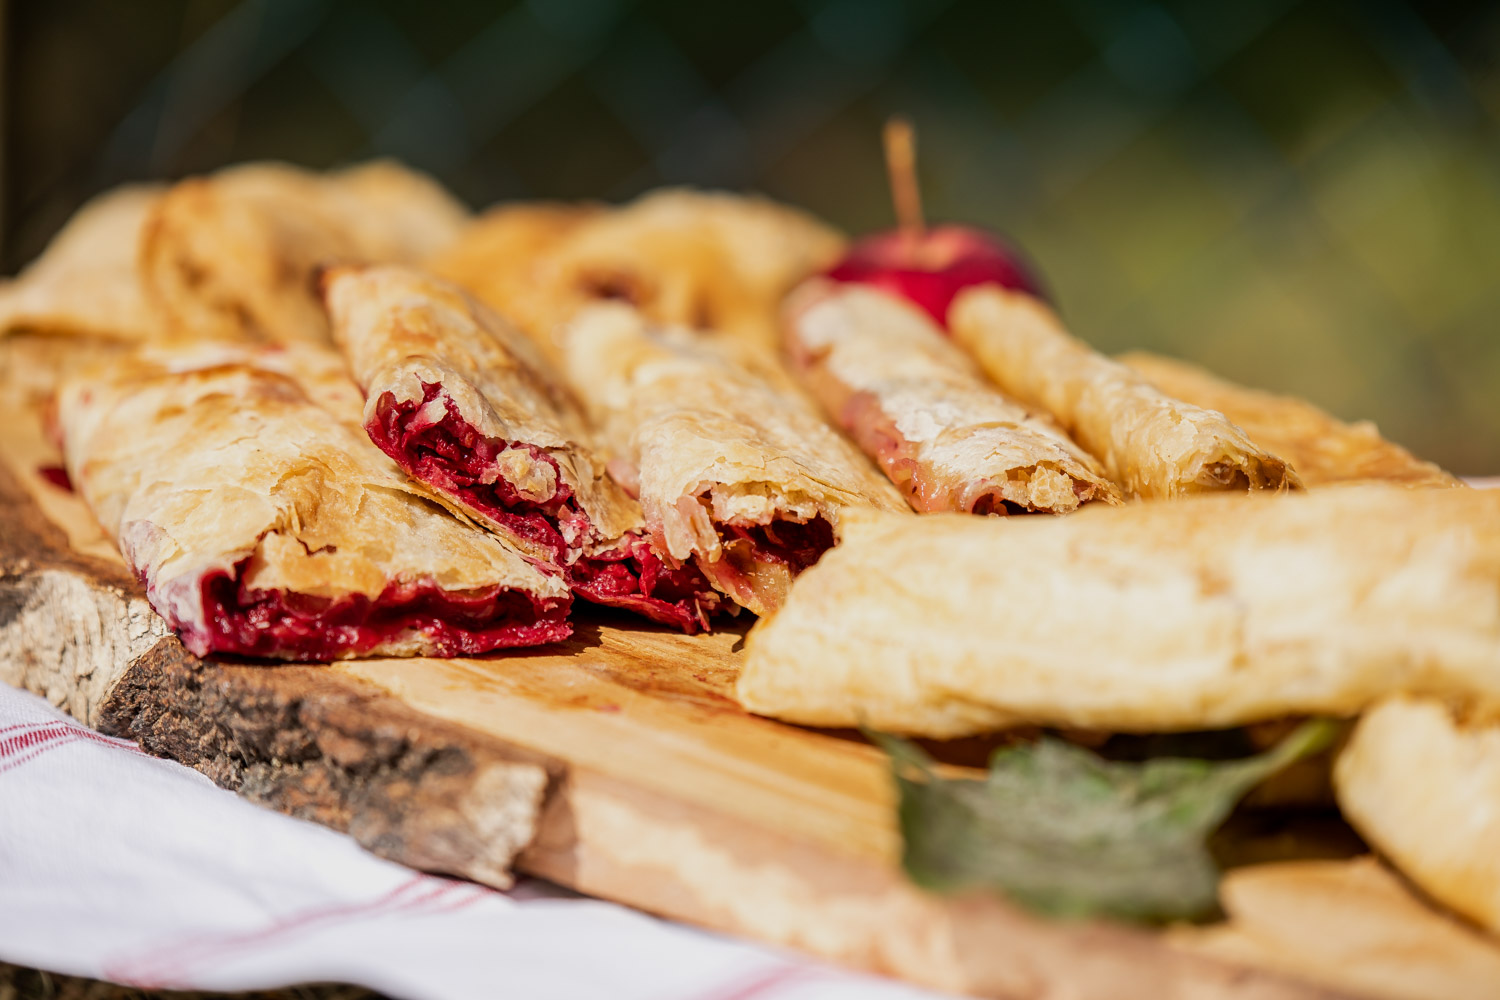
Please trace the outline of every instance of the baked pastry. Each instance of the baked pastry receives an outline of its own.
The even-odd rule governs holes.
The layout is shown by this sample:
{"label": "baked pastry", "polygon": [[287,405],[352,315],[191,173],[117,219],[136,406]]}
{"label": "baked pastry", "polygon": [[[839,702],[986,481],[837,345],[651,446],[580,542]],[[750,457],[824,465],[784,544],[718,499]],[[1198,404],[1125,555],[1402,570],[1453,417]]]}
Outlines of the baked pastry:
{"label": "baked pastry", "polygon": [[[249,365],[259,372],[293,381],[326,416],[362,433],[363,394],[351,379],[344,358],[332,349],[314,345],[297,344],[260,346],[224,341],[203,341],[145,345],[121,357],[127,365],[133,360],[140,371],[160,370],[164,374],[184,374],[221,368]],[[102,377],[91,373],[90,378]]]}
{"label": "baked pastry", "polygon": [[1078,444],[1096,456],[1111,479],[1132,495],[1147,499],[1173,498],[1198,491],[1284,489],[1300,485],[1296,473],[1281,459],[1263,450],[1222,414],[1169,397],[1131,369],[1100,354],[1067,333],[1049,308],[1037,298],[990,284],[967,289],[956,298],[947,318],[955,340],[975,357],[982,369],[1002,390],[1025,404],[1051,413]]}
{"label": "baked pastry", "polygon": [[1500,977],[1500,947],[1470,925],[1430,906],[1402,879],[1369,854],[1345,860],[1296,860],[1234,867],[1225,873],[1218,892],[1228,920],[1205,925],[1178,924],[1165,931],[1170,944],[1242,966],[1280,972],[1337,991],[1334,995],[1382,1000],[1492,1000]]}
{"label": "baked pastry", "polygon": [[1381,437],[1375,425],[1367,420],[1347,424],[1304,400],[1244,387],[1220,378],[1189,362],[1135,351],[1118,359],[1170,396],[1197,406],[1221,412],[1258,444],[1292,464],[1305,487],[1366,481],[1399,482],[1416,487],[1458,487],[1464,483],[1432,463],[1417,458],[1404,448]]}
{"label": "baked pastry", "polygon": [[560,640],[568,635],[569,588],[561,578],[541,571],[505,542],[454,516],[402,476],[359,432],[320,406],[302,383],[277,369],[333,371],[333,365],[283,349],[269,366],[252,350],[233,358],[221,352],[211,358],[159,354],[122,363],[72,381],[60,393],[59,412],[69,475],[100,523],[146,586],[149,601],[196,655],[223,653],[292,660],[323,660],[366,655],[466,655]]}
{"label": "baked pastry", "polygon": [[185,340],[218,339],[261,343],[328,342],[327,321],[313,285],[316,269],[341,262],[417,262],[441,250],[459,234],[468,212],[432,180],[391,163],[376,162],[325,175],[277,163],[251,163],[178,183],[165,194],[149,215],[140,249],[140,271],[149,304],[156,312],[165,337]]}
{"label": "baked pastry", "polygon": [[542,262],[576,229],[607,210],[594,203],[522,202],[498,205],[477,216],[451,245],[423,264],[424,269],[457,284],[531,337],[555,365],[562,362],[550,324],[554,322],[551,303],[541,286]]}
{"label": "baked pastry", "polygon": [[0,283],[0,334],[27,333],[76,336],[124,342],[143,341],[153,334],[153,324],[136,270],[136,257],[142,226],[165,188],[157,185],[126,185],[97,196],[80,208],[48,245],[45,251],[14,279]]}
{"label": "baked pastry", "polygon": [[1411,489],[1367,484],[1286,495],[1216,494],[1169,504],[1093,505],[1067,518],[976,518],[941,514],[915,518],[850,518],[841,544],[798,580],[780,613],[752,630],[737,694],[749,710],[810,726],[866,725],[886,731],[950,738],[1024,723],[1141,732],[1229,727],[1296,714],[1350,715],[1394,691],[1411,690],[1464,701],[1500,696],[1500,491]]}
{"label": "baked pastry", "polygon": [[1118,489],[1106,479],[1096,460],[1076,446],[1051,419],[1032,412],[997,391],[921,309],[876,288],[815,279],[802,285],[788,301],[785,311],[786,352],[795,371],[831,420],[853,438],[919,512],[958,511],[983,514],[1022,511],[1068,513],[1090,500],[1121,503]]}
{"label": "baked pastry", "polygon": [[602,212],[573,229],[537,265],[537,280],[554,335],[580,307],[599,300],[617,299],[634,305],[646,318],[661,324],[716,331],[774,352],[779,343],[779,308],[784,297],[799,281],[831,265],[842,254],[844,238],[808,214],[760,197],[673,189],[654,191],[618,209]]}
{"label": "baked pastry", "polygon": [[1493,704],[1462,718],[1438,700],[1400,697],[1383,702],[1362,718],[1334,767],[1335,790],[1342,813],[1367,842],[1433,898],[1494,933],[1500,933],[1500,753],[1500,715]]}
{"label": "baked pastry", "polygon": [[551,374],[544,358],[524,335],[452,284],[407,267],[338,267],[325,273],[322,284],[335,338],[365,395],[363,424],[371,440],[413,477],[456,504],[532,558],[563,572],[577,594],[596,603],[626,608],[690,632],[705,628],[722,599],[693,567],[665,565],[644,535],[640,505],[606,474],[605,463],[594,455],[576,402]]}
{"label": "baked pastry", "polygon": [[564,343],[572,384],[589,389],[585,400],[615,453],[634,473],[647,528],[657,547],[677,562],[694,561],[710,581],[738,604],[760,615],[776,610],[793,578],[833,545],[844,512],[851,506],[905,512],[906,505],[892,486],[796,392],[783,375],[779,385],[772,360],[736,344],[684,329],[651,327],[638,311],[624,304],[598,304],[582,312],[566,330]]}

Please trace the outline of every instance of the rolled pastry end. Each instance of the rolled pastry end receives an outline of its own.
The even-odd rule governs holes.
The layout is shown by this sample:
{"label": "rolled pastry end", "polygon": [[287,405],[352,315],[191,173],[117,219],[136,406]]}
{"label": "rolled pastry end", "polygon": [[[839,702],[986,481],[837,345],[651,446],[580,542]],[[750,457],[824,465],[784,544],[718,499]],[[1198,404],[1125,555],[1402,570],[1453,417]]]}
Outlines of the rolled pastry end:
{"label": "rolled pastry end", "polygon": [[440,384],[422,383],[422,398],[404,399],[385,391],[367,410],[365,429],[374,443],[415,479],[457,499],[492,524],[515,536],[526,548],[549,561],[562,563],[570,546],[580,545],[589,527],[586,515],[580,510],[553,457],[537,446],[488,438],[462,417],[456,404]]}
{"label": "rolled pastry end", "polygon": [[[1119,491],[1104,476],[1095,474],[1070,455],[1012,465],[991,475],[954,476],[925,456],[923,445],[904,436],[875,393],[861,392],[850,396],[840,413],[838,423],[876,463],[916,510],[923,513],[954,511],[981,515],[1038,512],[1067,514],[1092,501],[1121,504]],[[960,436],[966,428],[957,428],[944,439],[951,447],[962,447]],[[975,429],[975,436],[994,432],[989,426]]]}
{"label": "rolled pastry end", "polygon": [[971,353],[982,369],[1002,390],[1024,403],[1045,410],[1084,448],[1099,459],[1108,475],[1131,494],[1146,499],[1168,499],[1199,492],[1300,489],[1302,483],[1289,464],[1261,448],[1223,414],[1170,397],[1136,371],[1101,354],[1067,332],[1051,309],[1033,297],[994,286],[977,286],[960,294],[950,316],[955,341]]}
{"label": "rolled pastry end", "polygon": [[1080,449],[1052,420],[1006,396],[984,379],[972,360],[956,347],[931,318],[904,300],[867,286],[815,280],[804,283],[786,303],[784,328],[786,355],[802,382],[830,418],[850,436],[919,513],[953,511],[983,515],[1027,512],[1070,513],[1090,501],[1120,502],[1119,492],[1095,459]]}
{"label": "rolled pastry end", "polygon": [[1288,463],[1258,449],[1251,451],[1228,448],[1220,455],[1197,466],[1197,476],[1182,483],[1182,492],[1271,490],[1278,491],[1301,488],[1300,479]]}
{"label": "rolled pastry end", "polygon": [[[737,604],[762,617],[774,613],[784,601],[794,578],[812,565],[836,542],[833,523],[811,504],[787,505],[778,497],[746,495],[721,487],[680,498],[661,526],[659,544],[664,549],[691,558],[705,578]],[[746,504],[746,499],[762,502]]]}
{"label": "rolled pastry end", "polygon": [[720,596],[692,566],[671,566],[664,562],[642,535],[633,533],[602,546],[595,543],[595,529],[552,455],[538,446],[489,438],[466,420],[442,385],[423,382],[421,399],[402,399],[392,392],[383,393],[369,409],[365,428],[372,441],[416,479],[454,498],[489,524],[518,539],[536,560],[564,571],[573,590],[590,602],[631,610],[661,624],[672,625],[690,634],[708,628],[709,617],[723,604]]}

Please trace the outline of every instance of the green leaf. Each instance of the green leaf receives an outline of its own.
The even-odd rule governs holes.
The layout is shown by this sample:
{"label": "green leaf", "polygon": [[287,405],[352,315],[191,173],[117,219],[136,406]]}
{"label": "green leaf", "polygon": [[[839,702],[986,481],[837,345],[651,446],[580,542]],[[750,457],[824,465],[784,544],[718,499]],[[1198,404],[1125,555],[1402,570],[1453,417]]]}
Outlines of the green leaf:
{"label": "green leaf", "polygon": [[978,887],[998,889],[1023,905],[1052,916],[1163,920],[1196,917],[1215,908],[1218,873],[1205,842],[1247,791],[1293,761],[1330,745],[1337,728],[1331,721],[1306,722],[1269,752],[1232,762],[1160,757],[1139,763],[1111,762],[1057,738],[1045,737],[1035,743],[995,751],[986,780],[939,777],[930,758],[912,743],[882,734],[867,734],[890,755],[900,794],[899,819],[904,841],[904,868],[915,883],[943,893]]}

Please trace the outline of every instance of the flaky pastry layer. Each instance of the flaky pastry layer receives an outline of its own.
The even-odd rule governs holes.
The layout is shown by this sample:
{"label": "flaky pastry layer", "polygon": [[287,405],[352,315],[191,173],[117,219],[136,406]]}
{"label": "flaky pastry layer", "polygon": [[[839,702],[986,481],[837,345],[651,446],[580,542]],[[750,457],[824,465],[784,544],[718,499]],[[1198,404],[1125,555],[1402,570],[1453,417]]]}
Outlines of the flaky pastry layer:
{"label": "flaky pastry layer", "polygon": [[1031,296],[990,284],[966,289],[955,300],[948,317],[954,339],[974,357],[988,376],[1003,390],[1025,404],[1041,408],[1053,416],[1078,444],[1098,458],[1111,479],[1131,494],[1146,499],[1173,498],[1201,491],[1283,489],[1300,485],[1296,473],[1282,459],[1265,451],[1222,414],[1171,398],[1128,367],[1109,359],[1067,333],[1049,308]]}
{"label": "flaky pastry layer", "polygon": [[572,395],[552,375],[546,360],[523,334],[452,284],[405,266],[341,267],[325,273],[323,287],[335,337],[365,394],[364,425],[372,440],[406,471],[530,555],[565,571],[580,594],[597,602],[627,607],[690,630],[704,626],[719,597],[705,581],[660,565],[642,535],[641,507],[608,474],[588,441],[589,433]]}
{"label": "flaky pastry layer", "polygon": [[138,261],[145,294],[165,337],[188,341],[215,339],[261,343],[328,343],[330,332],[312,280],[319,267],[340,263],[417,262],[441,250],[459,234],[469,213],[431,179],[390,162],[377,161],[331,174],[319,174],[280,163],[250,163],[182,181],[171,188],[152,209],[143,232]]}
{"label": "flaky pastry layer", "polygon": [[424,269],[457,284],[527,334],[555,366],[562,362],[552,325],[556,321],[555,306],[543,284],[547,259],[562,243],[582,225],[607,210],[595,203],[519,202],[498,204],[475,217],[452,244],[423,264]]}
{"label": "flaky pastry layer", "polygon": [[1028,410],[995,389],[922,311],[878,289],[813,279],[790,297],[785,312],[786,351],[803,383],[835,423],[845,430],[919,511],[1005,513],[1016,510],[1066,513],[1091,500],[1120,503],[1119,492],[1092,457],[1075,445],[1051,419]]}
{"label": "flaky pastry layer", "polygon": [[579,387],[615,453],[636,469],[647,528],[661,549],[677,561],[696,560],[705,574],[734,600],[758,614],[777,607],[792,577],[832,544],[844,511],[852,506],[904,512],[907,506],[895,490],[850,443],[836,433],[776,369],[774,360],[746,347],[682,329],[652,328],[638,311],[622,304],[592,306],[577,317],[564,338],[570,380]]}
{"label": "flaky pastry layer", "polygon": [[1135,351],[1118,359],[1145,377],[1166,394],[1197,406],[1221,412],[1258,444],[1292,464],[1305,487],[1370,481],[1403,483],[1415,487],[1457,487],[1463,483],[1433,463],[1419,459],[1404,448],[1383,438],[1374,424],[1368,421],[1345,423],[1304,400],[1248,388],[1220,378],[1186,361]]}
{"label": "flaky pastry layer", "polygon": [[779,309],[783,298],[799,281],[833,264],[844,249],[843,237],[808,214],[760,197],[680,189],[657,190],[621,207],[596,214],[570,232],[539,261],[536,276],[554,332],[580,308],[592,302],[615,299],[630,303],[656,323],[713,330],[775,352],[779,341]]}
{"label": "flaky pastry layer", "polygon": [[78,377],[63,388],[58,404],[70,477],[146,588],[149,600],[195,653],[226,652],[290,659],[320,659],[379,654],[455,655],[561,639],[567,635],[568,588],[558,577],[543,573],[506,543],[453,516],[407,480],[352,426],[313,400],[333,398],[326,389],[310,389],[281,369],[289,354],[304,358],[297,370],[312,368],[307,348],[274,352],[271,364],[259,364],[255,350],[207,361],[191,354],[165,365],[163,353]]}
{"label": "flaky pastry layer", "polygon": [[884,730],[948,737],[1030,723],[1137,732],[1227,727],[1299,713],[1353,714],[1390,693],[1407,690],[1469,700],[1500,695],[1500,490],[1415,491],[1393,486],[1350,486],[1296,494],[1216,494],[1170,504],[1094,505],[1066,518],[983,519],[953,515],[849,520],[842,543],[798,580],[781,612],[752,631],[738,697],[750,710],[799,723],[828,726],[867,725]]}
{"label": "flaky pastry layer", "polygon": [[133,343],[151,338],[154,326],[137,272],[136,261],[142,226],[166,188],[156,185],[126,185],[101,194],[82,206],[48,245],[45,251],[14,279],[0,282],[0,334],[25,333],[86,337]]}

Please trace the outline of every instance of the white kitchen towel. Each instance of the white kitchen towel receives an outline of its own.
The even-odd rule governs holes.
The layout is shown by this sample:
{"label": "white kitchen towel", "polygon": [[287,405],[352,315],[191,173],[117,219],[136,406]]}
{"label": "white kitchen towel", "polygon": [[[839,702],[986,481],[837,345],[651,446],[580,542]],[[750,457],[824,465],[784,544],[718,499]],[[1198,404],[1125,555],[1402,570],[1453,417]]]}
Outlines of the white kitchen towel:
{"label": "white kitchen towel", "polygon": [[932,994],[659,920],[615,904],[578,898],[533,880],[504,894],[466,882],[424,875],[369,855],[345,835],[256,807],[181,764],[148,756],[132,744],[91,732],[35,697],[0,684],[0,961],[152,988],[236,991],[326,980],[359,984],[398,998],[557,1000],[811,1000],[920,998]]}

